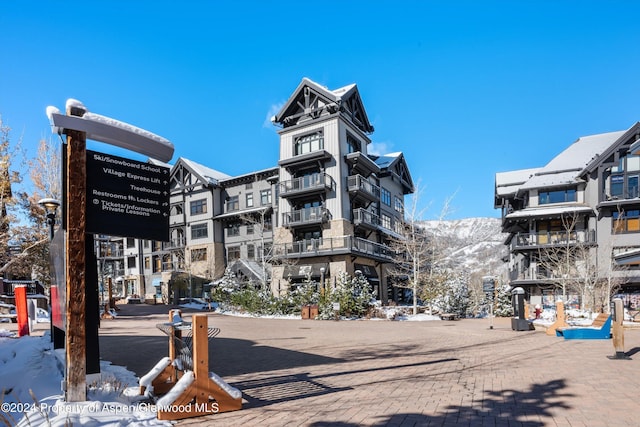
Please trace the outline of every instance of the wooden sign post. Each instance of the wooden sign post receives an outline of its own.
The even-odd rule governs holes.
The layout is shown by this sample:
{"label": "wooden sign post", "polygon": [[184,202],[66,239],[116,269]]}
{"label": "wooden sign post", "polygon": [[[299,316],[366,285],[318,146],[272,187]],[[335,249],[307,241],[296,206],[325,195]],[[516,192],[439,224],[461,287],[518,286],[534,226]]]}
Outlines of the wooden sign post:
{"label": "wooden sign post", "polygon": [[[86,308],[85,290],[86,286],[86,257],[85,252],[86,208],[86,132],[70,130],[67,132],[66,199],[67,214],[66,285],[66,292],[68,304],[66,318],[66,402],[86,401],[86,326],[85,322]],[[73,108],[68,108],[67,114],[72,115]]]}

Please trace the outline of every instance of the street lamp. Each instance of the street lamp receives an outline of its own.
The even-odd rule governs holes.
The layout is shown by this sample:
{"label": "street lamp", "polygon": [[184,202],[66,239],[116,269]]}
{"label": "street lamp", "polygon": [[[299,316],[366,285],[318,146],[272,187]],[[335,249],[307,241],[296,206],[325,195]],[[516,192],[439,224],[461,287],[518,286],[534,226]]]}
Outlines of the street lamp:
{"label": "street lamp", "polygon": [[45,198],[38,201],[38,204],[44,208],[46,212],[47,223],[49,226],[49,237],[52,241],[54,237],[54,230],[56,214],[57,209],[60,205],[60,202],[58,200],[51,198]]}

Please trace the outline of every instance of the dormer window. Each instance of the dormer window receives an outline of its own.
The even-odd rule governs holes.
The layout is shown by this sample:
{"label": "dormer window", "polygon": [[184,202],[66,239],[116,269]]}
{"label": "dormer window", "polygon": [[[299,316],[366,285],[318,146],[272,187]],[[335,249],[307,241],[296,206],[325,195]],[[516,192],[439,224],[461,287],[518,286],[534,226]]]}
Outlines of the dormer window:
{"label": "dormer window", "polygon": [[318,131],[311,134],[308,134],[297,138],[295,141],[294,155],[299,155],[321,150],[324,149],[324,140],[322,132]]}
{"label": "dormer window", "polygon": [[543,191],[539,192],[539,205],[547,204],[577,202],[577,193],[575,188],[567,188],[565,189],[556,190],[550,191]]}

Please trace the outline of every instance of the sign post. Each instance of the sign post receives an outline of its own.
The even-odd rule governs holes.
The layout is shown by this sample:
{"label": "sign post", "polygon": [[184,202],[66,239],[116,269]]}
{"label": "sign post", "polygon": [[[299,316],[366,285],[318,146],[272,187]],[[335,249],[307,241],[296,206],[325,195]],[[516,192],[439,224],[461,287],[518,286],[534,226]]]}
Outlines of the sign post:
{"label": "sign post", "polygon": [[[66,224],[67,236],[66,259],[66,295],[68,299],[66,329],[66,400],[70,402],[86,401],[86,326],[85,322],[86,308],[85,292],[86,278],[85,234],[86,230],[86,133],[68,129],[67,134],[66,191],[66,203],[67,213]],[[74,112],[74,108],[68,107],[67,114]]]}
{"label": "sign post", "polygon": [[[110,166],[92,164],[92,170],[97,165],[99,173],[110,175],[116,170],[116,177],[122,173],[117,171],[116,163],[129,169],[130,165],[146,173],[124,172],[124,177],[141,181],[140,185],[129,184],[128,189],[101,190],[92,184],[90,196],[91,204],[99,205],[99,214],[87,210],[87,193],[88,187],[86,138],[136,151],[162,161],[168,161],[172,158],[174,149],[170,141],[144,130],[110,118],[88,112],[85,106],[77,100],[68,99],[64,116],[56,107],[47,107],[47,113],[54,132],[67,135],[66,164],[63,170],[65,194],[63,209],[67,234],[65,251],[66,295],[67,304],[66,323],[66,368],[65,397],[67,402],[86,401],[86,375],[88,370],[94,370],[99,355],[97,325],[98,302],[96,262],[93,253],[93,237],[86,233],[100,233],[160,240],[168,240],[168,183],[166,206],[153,197],[139,197],[138,191],[156,196],[163,192],[153,185],[163,186],[156,176],[150,177],[147,173],[157,172],[154,166],[122,159],[114,161]],[[101,222],[112,224],[126,221],[99,215],[106,213],[124,213],[128,216],[142,217],[149,223],[155,223],[155,219],[163,217],[166,210],[166,221],[157,226],[145,227],[141,234],[130,228],[106,227],[102,229]],[[124,206],[108,199],[113,196],[128,199]],[[87,364],[87,351],[91,354],[91,366]],[[163,170],[157,169],[159,175],[165,174]],[[93,191],[102,192],[106,194],[98,194]]]}

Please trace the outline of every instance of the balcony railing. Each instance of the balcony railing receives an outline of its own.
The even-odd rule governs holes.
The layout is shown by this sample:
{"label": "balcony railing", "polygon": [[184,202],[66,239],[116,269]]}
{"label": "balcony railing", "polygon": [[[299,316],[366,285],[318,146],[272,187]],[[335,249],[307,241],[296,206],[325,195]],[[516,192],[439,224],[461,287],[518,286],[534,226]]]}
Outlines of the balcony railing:
{"label": "balcony railing", "polygon": [[512,239],[511,246],[511,250],[522,249],[530,249],[542,247],[546,247],[567,245],[588,244],[596,242],[595,230],[580,230],[582,231],[560,232],[519,233]]}
{"label": "balcony railing", "polygon": [[172,239],[168,242],[163,242],[163,249],[168,250],[184,248],[186,244],[186,239],[183,237],[181,238]]}
{"label": "balcony railing", "polygon": [[335,190],[335,182],[331,176],[325,173],[315,173],[315,174],[299,177],[280,183],[280,197],[288,198],[316,193],[321,193],[327,191]]}
{"label": "balcony railing", "polygon": [[367,179],[360,175],[352,175],[347,178],[347,184],[348,190],[354,199],[354,202],[366,204],[380,200],[380,189],[377,185],[373,184]]}
{"label": "balcony railing", "polygon": [[283,227],[293,227],[305,225],[317,224],[327,222],[330,218],[330,213],[325,207],[311,207],[282,213]]}
{"label": "balcony railing", "polygon": [[373,229],[377,229],[381,224],[380,217],[373,213],[362,208],[358,208],[353,210],[353,222],[355,226],[360,226],[367,227]]}
{"label": "balcony railing", "polygon": [[327,255],[333,254],[354,253],[385,260],[392,260],[395,254],[392,249],[385,245],[354,236],[338,236],[340,237],[301,240],[290,243],[274,245],[273,250],[274,256],[278,257],[291,258]]}

